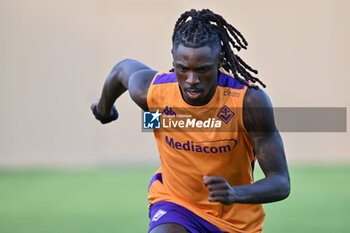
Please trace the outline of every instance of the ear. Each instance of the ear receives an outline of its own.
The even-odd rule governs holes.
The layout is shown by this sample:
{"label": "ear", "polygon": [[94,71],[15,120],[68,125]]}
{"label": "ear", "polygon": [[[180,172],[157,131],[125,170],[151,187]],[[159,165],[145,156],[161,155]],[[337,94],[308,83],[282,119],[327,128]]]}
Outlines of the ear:
{"label": "ear", "polygon": [[174,55],[176,48],[174,44],[173,45],[171,51],[172,55]]}
{"label": "ear", "polygon": [[173,59],[172,64],[173,68],[175,68],[174,58],[174,54],[176,51],[174,50],[177,50],[173,47],[171,50],[172,55]]}

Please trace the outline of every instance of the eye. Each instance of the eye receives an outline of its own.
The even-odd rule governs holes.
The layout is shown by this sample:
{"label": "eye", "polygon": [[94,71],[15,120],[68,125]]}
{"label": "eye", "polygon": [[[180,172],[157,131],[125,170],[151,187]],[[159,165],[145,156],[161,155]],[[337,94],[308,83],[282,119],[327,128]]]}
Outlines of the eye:
{"label": "eye", "polygon": [[181,66],[177,66],[177,69],[181,72],[187,72],[188,70],[188,68]]}
{"label": "eye", "polygon": [[198,72],[203,73],[204,73],[208,72],[209,68],[207,67],[202,67],[198,69]]}

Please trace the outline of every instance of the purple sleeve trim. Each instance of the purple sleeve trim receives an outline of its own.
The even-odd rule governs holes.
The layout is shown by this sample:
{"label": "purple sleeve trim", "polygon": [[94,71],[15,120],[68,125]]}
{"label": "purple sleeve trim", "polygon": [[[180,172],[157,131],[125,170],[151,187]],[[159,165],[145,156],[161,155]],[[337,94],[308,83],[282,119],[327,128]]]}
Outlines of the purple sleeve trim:
{"label": "purple sleeve trim", "polygon": [[174,72],[172,73],[166,73],[158,75],[155,79],[153,83],[153,85],[159,84],[172,83],[177,82],[177,79]]}
{"label": "purple sleeve trim", "polygon": [[218,81],[218,86],[225,87],[229,87],[235,89],[244,89],[245,85],[241,84],[233,77],[229,75],[222,72],[220,72],[220,75]]}

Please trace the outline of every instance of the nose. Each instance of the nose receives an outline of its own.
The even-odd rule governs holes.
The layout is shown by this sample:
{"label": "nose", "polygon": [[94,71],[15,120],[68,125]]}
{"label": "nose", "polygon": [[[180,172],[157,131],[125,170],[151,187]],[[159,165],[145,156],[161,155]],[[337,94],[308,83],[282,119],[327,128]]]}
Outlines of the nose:
{"label": "nose", "polygon": [[188,72],[188,75],[186,79],[186,83],[190,84],[191,85],[195,85],[199,83],[200,81],[198,77],[195,73],[196,72]]}

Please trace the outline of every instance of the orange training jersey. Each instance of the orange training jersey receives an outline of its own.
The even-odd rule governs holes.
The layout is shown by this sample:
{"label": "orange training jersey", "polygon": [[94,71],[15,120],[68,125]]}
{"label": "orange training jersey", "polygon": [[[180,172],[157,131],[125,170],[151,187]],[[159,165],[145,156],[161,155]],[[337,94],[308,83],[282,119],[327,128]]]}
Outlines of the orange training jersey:
{"label": "orange training jersey", "polygon": [[239,204],[225,205],[221,203],[208,201],[209,192],[202,182],[205,175],[223,177],[233,186],[249,184],[253,183],[252,173],[254,168],[255,157],[249,136],[243,125],[242,114],[243,100],[247,87],[241,84],[230,75],[224,72],[220,72],[218,79],[216,91],[210,102],[202,106],[191,106],[184,101],[176,78],[175,73],[157,73],[154,78],[148,90],[147,101],[150,112],[159,110],[161,114],[161,129],[155,129],[154,133],[158,146],[161,162],[161,167],[156,173],[149,189],[148,199],[151,204],[160,201],[169,201],[183,206],[219,228],[225,232],[262,232],[263,223],[265,214],[261,204]]}

